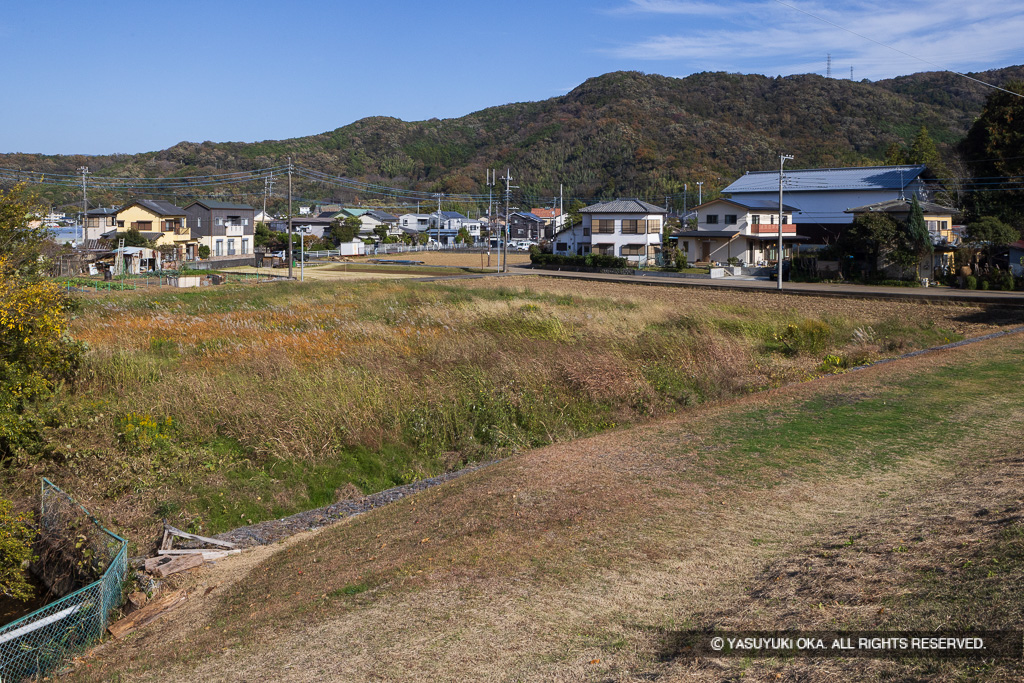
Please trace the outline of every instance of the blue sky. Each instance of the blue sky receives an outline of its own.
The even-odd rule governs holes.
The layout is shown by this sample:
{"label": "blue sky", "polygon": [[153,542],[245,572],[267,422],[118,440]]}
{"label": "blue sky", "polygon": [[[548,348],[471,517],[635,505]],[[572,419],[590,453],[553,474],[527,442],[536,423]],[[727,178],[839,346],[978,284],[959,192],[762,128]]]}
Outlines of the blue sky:
{"label": "blue sky", "polygon": [[443,3],[380,0],[376,2],[181,0],[165,3],[107,0],[76,1],[39,0],[10,4],[0,16],[0,61],[4,66],[3,102],[0,108],[0,152],[83,153],[133,153],[163,149],[181,141],[253,141],[322,133],[366,116],[387,115],[409,120],[456,117],[490,106],[562,95],[588,78],[618,69],[682,77],[703,70],[776,75],[825,72],[827,52],[832,54],[833,76],[877,79],[940,68],[973,71],[1024,63],[1024,5],[1008,2],[938,0],[885,3],[782,0],[614,0],[499,3],[453,0]]}

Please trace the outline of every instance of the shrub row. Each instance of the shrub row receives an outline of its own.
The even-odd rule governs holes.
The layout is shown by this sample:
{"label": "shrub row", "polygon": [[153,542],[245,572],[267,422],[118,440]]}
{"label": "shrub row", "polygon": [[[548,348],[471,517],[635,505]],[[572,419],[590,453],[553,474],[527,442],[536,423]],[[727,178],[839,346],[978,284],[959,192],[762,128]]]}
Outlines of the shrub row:
{"label": "shrub row", "polygon": [[531,263],[536,266],[569,266],[599,268],[607,268],[624,269],[629,268],[628,259],[609,255],[589,254],[584,256],[535,253],[531,252]]}

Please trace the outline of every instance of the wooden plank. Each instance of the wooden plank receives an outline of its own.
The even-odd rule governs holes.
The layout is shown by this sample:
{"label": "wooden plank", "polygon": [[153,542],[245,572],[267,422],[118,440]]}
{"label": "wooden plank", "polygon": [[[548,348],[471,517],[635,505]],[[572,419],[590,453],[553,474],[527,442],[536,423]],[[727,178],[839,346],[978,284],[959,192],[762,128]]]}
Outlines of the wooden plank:
{"label": "wooden plank", "polygon": [[165,613],[178,607],[187,600],[187,594],[185,590],[180,590],[158,598],[145,607],[133,613],[108,627],[109,632],[116,638],[120,639],[132,632],[160,618]]}
{"label": "wooden plank", "polygon": [[164,578],[169,575],[197,567],[201,566],[204,561],[204,557],[200,554],[189,554],[185,555],[167,555],[155,558],[150,558],[146,560],[146,568],[147,572],[153,573],[159,578]]}
{"label": "wooden plank", "polygon": [[180,530],[172,526],[165,524],[165,529],[172,534],[179,537],[218,546],[230,548],[237,548],[236,544],[230,542],[192,534]]}
{"label": "wooden plank", "polygon": [[240,549],[228,550],[204,549],[180,549],[178,550],[158,551],[158,555],[162,557],[174,556],[199,555],[208,560],[221,559],[230,555],[234,555],[242,553]]}
{"label": "wooden plank", "polygon": [[167,528],[165,527],[161,544],[160,549],[163,550],[168,550],[172,549],[173,545],[173,535],[169,532]]}

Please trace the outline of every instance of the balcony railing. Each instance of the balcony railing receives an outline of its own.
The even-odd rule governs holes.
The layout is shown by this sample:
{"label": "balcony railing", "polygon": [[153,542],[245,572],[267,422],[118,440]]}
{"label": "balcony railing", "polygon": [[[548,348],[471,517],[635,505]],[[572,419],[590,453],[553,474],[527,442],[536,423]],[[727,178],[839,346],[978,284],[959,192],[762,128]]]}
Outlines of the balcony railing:
{"label": "balcony railing", "polygon": [[[750,234],[758,235],[759,234],[773,234],[778,235],[780,226],[777,224],[770,224],[755,224],[750,226]],[[781,226],[783,235],[788,234],[796,234],[796,224],[782,224]]]}

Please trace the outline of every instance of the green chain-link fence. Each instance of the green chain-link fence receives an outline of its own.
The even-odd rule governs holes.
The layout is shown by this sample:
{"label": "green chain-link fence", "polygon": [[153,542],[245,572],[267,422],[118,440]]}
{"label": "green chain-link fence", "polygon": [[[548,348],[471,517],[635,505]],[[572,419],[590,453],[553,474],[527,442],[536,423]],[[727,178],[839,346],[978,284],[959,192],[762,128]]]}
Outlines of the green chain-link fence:
{"label": "green chain-link fence", "polygon": [[42,484],[40,515],[40,530],[43,537],[66,538],[73,535],[72,542],[94,571],[102,572],[98,580],[37,611],[0,628],[0,683],[9,683],[41,678],[66,661],[68,657],[83,650],[100,639],[107,626],[110,613],[120,602],[123,582],[127,569],[127,544],[125,540],[107,530],[80,505],[44,477]]}

